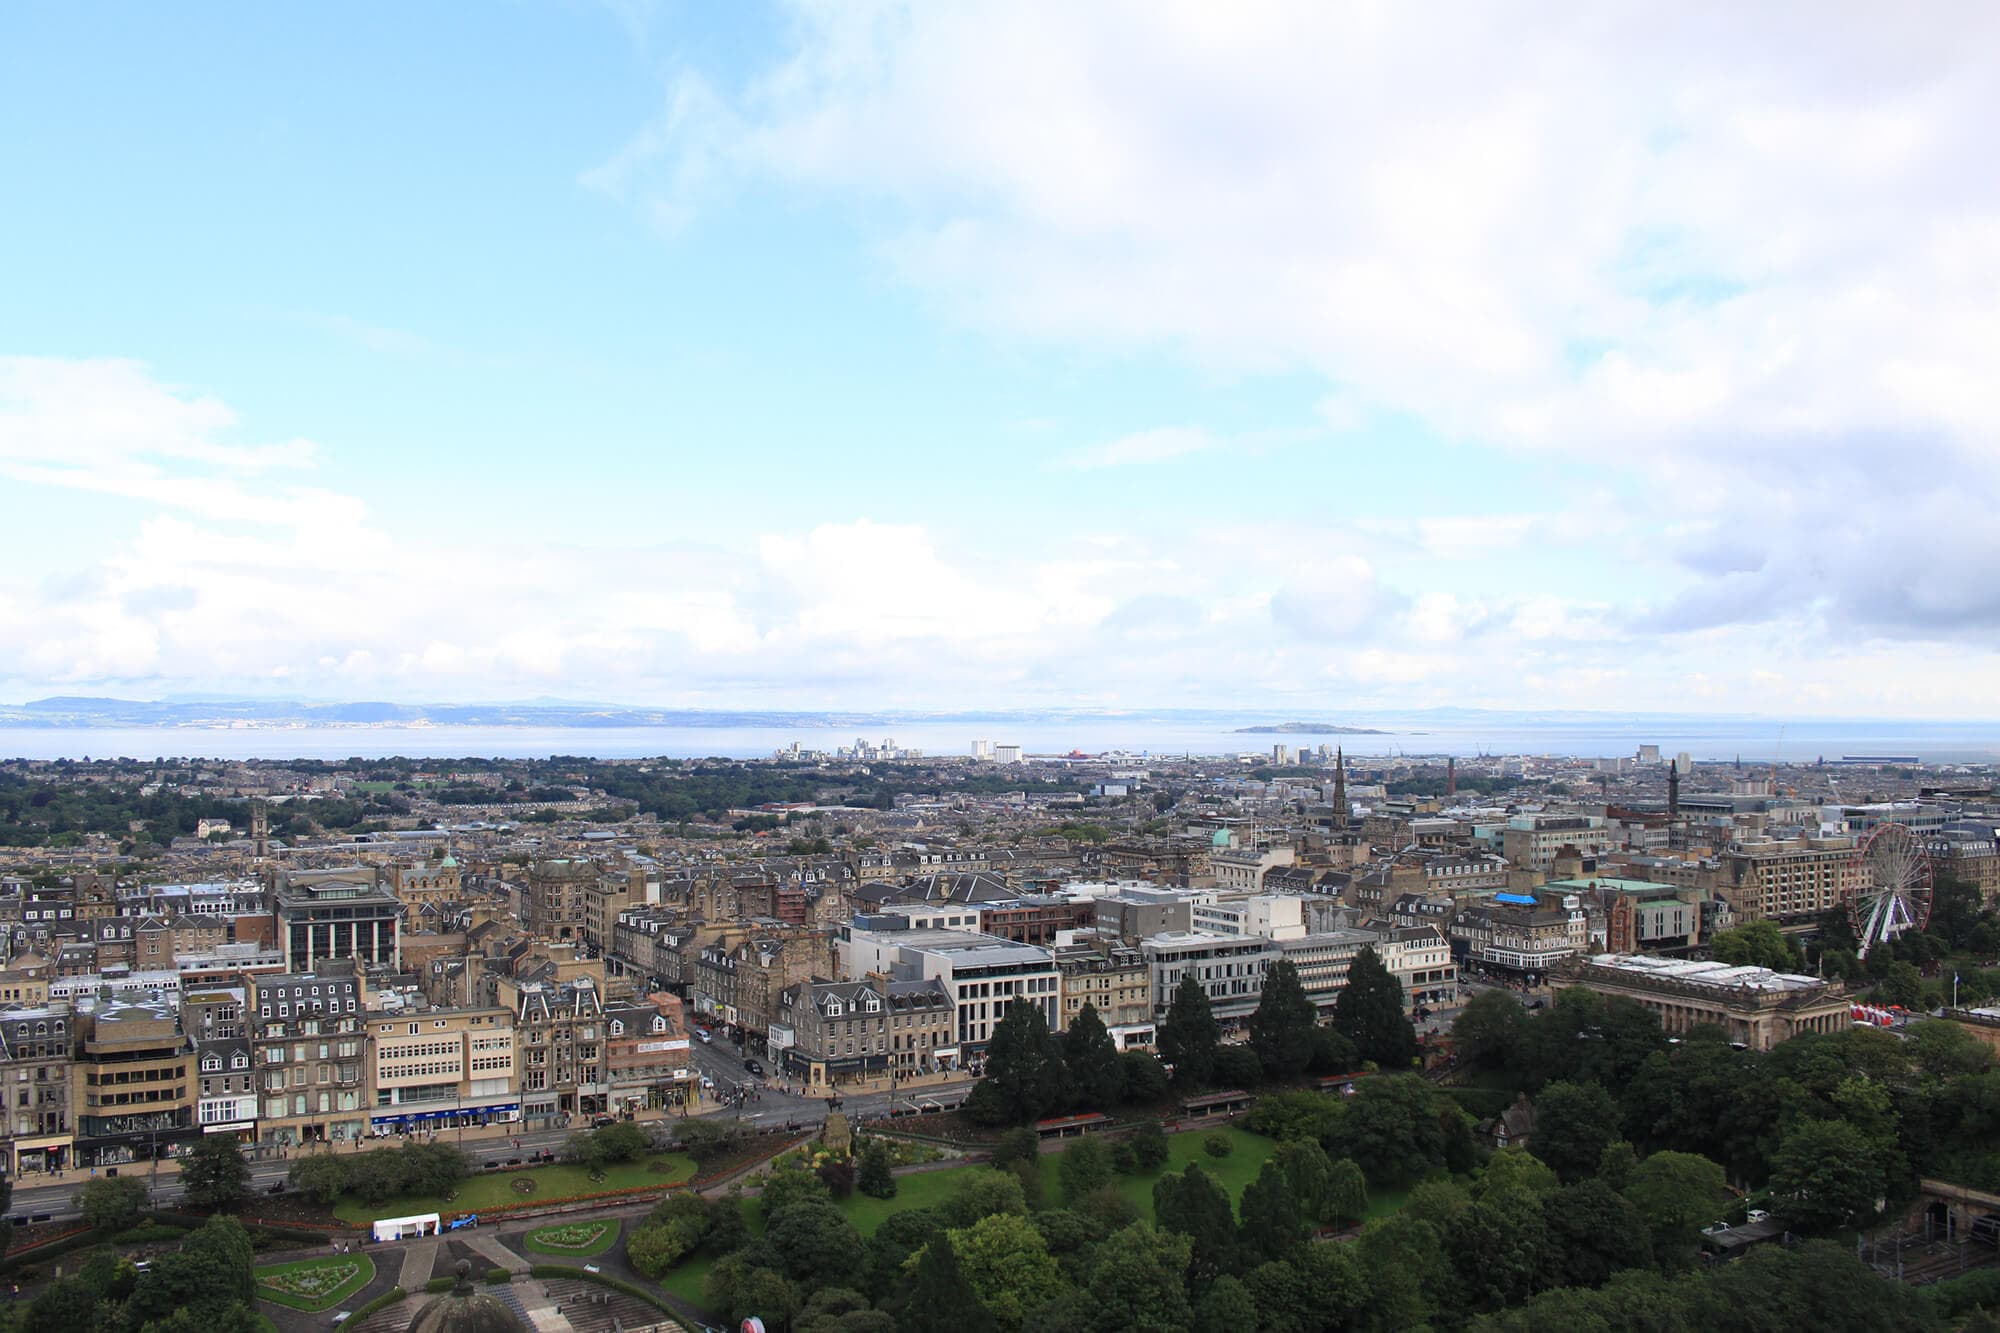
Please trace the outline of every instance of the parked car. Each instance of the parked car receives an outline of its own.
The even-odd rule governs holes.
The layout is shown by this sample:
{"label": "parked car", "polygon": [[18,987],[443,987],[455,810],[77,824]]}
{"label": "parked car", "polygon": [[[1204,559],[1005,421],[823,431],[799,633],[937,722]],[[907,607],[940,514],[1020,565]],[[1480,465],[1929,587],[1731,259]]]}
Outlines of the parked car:
{"label": "parked car", "polygon": [[1770,1216],[1768,1210],[1758,1209],[1749,1209],[1746,1215],[1747,1221],[1752,1224],[1767,1221]]}

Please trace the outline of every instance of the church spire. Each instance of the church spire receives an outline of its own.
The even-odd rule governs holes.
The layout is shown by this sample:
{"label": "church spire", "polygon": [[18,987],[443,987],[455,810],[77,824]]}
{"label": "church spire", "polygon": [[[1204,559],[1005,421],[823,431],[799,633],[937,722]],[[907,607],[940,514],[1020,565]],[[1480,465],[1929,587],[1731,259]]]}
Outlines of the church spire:
{"label": "church spire", "polygon": [[1344,755],[1344,747],[1337,746],[1334,786],[1334,821],[1336,829],[1345,830],[1349,819],[1349,809],[1346,794]]}

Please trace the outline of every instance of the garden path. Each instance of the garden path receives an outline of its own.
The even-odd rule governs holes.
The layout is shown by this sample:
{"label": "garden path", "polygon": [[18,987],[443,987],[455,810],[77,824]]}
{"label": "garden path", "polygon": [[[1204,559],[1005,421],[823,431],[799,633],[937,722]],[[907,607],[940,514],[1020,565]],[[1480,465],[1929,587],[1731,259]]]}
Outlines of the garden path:
{"label": "garden path", "polygon": [[461,1232],[458,1238],[464,1245],[491,1261],[492,1266],[506,1269],[511,1274],[517,1275],[527,1272],[530,1266],[522,1257],[506,1247],[495,1235],[477,1230]]}
{"label": "garden path", "polygon": [[407,1293],[421,1292],[431,1277],[440,1242],[437,1238],[428,1238],[409,1243],[404,1253],[398,1285]]}

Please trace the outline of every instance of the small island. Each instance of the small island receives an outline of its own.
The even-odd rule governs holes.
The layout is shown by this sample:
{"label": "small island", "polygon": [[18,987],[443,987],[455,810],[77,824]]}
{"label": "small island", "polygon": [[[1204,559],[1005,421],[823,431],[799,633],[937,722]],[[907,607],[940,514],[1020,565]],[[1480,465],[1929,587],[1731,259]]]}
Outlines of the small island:
{"label": "small island", "polygon": [[1232,734],[1288,734],[1331,735],[1379,735],[1396,734],[1378,729],[1330,724],[1311,724],[1299,722],[1249,726],[1236,728]]}

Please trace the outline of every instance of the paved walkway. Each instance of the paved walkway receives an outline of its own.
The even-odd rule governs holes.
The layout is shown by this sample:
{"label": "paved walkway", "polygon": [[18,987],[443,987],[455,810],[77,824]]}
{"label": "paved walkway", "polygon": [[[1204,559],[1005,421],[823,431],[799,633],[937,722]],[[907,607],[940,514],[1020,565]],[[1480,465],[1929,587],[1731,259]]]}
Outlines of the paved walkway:
{"label": "paved walkway", "polygon": [[404,1254],[399,1278],[396,1284],[407,1293],[421,1292],[431,1278],[440,1242],[438,1238],[428,1238],[410,1243]]}
{"label": "paved walkway", "polygon": [[496,1235],[475,1229],[458,1233],[457,1238],[464,1245],[491,1261],[492,1266],[505,1269],[511,1274],[518,1275],[528,1271],[530,1264],[519,1255],[502,1244]]}

